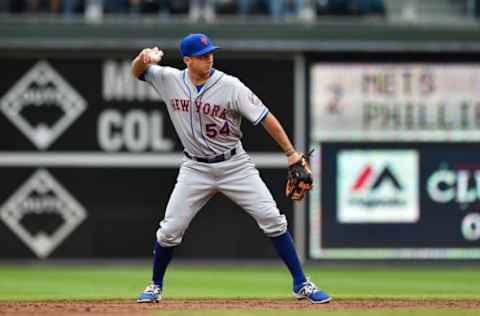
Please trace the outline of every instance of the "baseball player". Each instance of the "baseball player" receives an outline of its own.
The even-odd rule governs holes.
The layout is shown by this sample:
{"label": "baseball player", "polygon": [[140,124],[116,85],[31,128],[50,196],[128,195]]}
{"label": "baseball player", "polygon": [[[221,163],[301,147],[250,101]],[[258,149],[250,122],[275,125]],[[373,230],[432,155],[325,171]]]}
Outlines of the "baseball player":
{"label": "baseball player", "polygon": [[255,125],[261,124],[286,153],[289,169],[289,179],[286,192],[291,199],[298,200],[312,187],[311,174],[303,155],[296,151],[277,119],[254,93],[237,78],[213,68],[214,51],[218,49],[205,34],[190,34],[180,41],[180,51],[187,69],[181,70],[159,64],[164,53],[156,47],[143,49],[132,62],[132,72],[135,77],[149,83],[157,92],[165,103],[171,120],[184,148],[184,155],[174,189],[168,202],[164,218],[160,223],[157,231],[154,252],[152,281],[138,298],[137,302],[158,302],[161,298],[164,275],[174,250],[181,242],[182,238],[192,219],[215,193],[221,192],[240,206],[254,218],[260,228],[272,241],[274,247],[287,266],[293,278],[293,295],[299,299],[307,299],[313,303],[327,303],[332,299],[327,293],[319,289],[305,276],[291,236],[287,229],[287,218],[280,213],[272,196],[251,159],[242,146],[240,125],[243,117]]}

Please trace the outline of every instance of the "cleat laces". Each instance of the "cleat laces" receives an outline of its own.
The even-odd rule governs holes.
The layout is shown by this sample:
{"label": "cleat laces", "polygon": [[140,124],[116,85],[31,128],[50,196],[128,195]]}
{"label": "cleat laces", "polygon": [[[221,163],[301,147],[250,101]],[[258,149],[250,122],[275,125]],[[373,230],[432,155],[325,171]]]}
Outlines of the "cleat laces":
{"label": "cleat laces", "polygon": [[308,280],[304,283],[304,287],[300,290],[300,293],[306,296],[308,296],[317,291],[318,291],[318,289],[314,283]]}
{"label": "cleat laces", "polygon": [[150,292],[155,294],[159,294],[160,292],[160,288],[156,285],[154,283],[150,283],[145,289],[144,292]]}

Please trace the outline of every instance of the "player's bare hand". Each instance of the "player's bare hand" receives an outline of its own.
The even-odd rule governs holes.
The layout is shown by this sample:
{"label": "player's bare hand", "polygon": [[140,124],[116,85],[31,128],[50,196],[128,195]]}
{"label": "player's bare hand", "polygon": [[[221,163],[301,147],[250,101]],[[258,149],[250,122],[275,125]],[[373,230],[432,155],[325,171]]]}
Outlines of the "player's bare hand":
{"label": "player's bare hand", "polygon": [[144,64],[158,64],[161,60],[164,54],[162,50],[161,50],[157,47],[153,47],[155,48],[148,48],[144,49],[141,53]]}

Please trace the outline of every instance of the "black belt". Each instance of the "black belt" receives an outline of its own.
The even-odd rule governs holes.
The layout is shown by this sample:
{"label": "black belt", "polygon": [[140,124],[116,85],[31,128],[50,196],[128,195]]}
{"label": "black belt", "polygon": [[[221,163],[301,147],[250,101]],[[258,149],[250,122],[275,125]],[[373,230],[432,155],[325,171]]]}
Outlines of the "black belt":
{"label": "black belt", "polygon": [[206,158],[204,157],[200,157],[192,156],[185,151],[184,152],[185,156],[193,160],[195,160],[199,162],[208,163],[215,163],[224,161],[229,159],[236,154],[236,148],[234,148],[229,151],[225,153],[215,156]]}

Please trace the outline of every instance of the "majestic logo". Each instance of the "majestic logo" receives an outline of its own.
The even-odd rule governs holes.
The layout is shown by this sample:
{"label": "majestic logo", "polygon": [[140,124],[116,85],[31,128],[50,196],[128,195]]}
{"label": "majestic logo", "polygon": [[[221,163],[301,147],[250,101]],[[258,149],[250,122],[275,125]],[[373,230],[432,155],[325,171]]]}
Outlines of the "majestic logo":
{"label": "majestic logo", "polygon": [[390,166],[385,166],[378,176],[377,175],[375,179],[373,168],[371,165],[367,165],[360,173],[353,186],[351,191],[360,191],[366,188],[370,182],[371,186],[367,189],[374,191],[378,189],[385,181],[389,181],[393,187],[400,191],[402,190],[402,186],[398,180],[392,172]]}
{"label": "majestic logo", "polygon": [[358,223],[415,222],[419,219],[418,192],[418,158],[416,152],[407,150],[344,150],[339,153],[337,176],[338,192],[337,199],[339,221],[343,223]]}
{"label": "majestic logo", "polygon": [[73,123],[86,108],[86,102],[47,62],[39,62],[22,77],[7,93],[0,101],[0,109],[28,138],[38,149],[45,150]]}
{"label": "majestic logo", "polygon": [[0,217],[13,232],[40,258],[46,258],[86,217],[86,210],[45,170],[39,170],[20,187],[17,191],[0,209]]}

